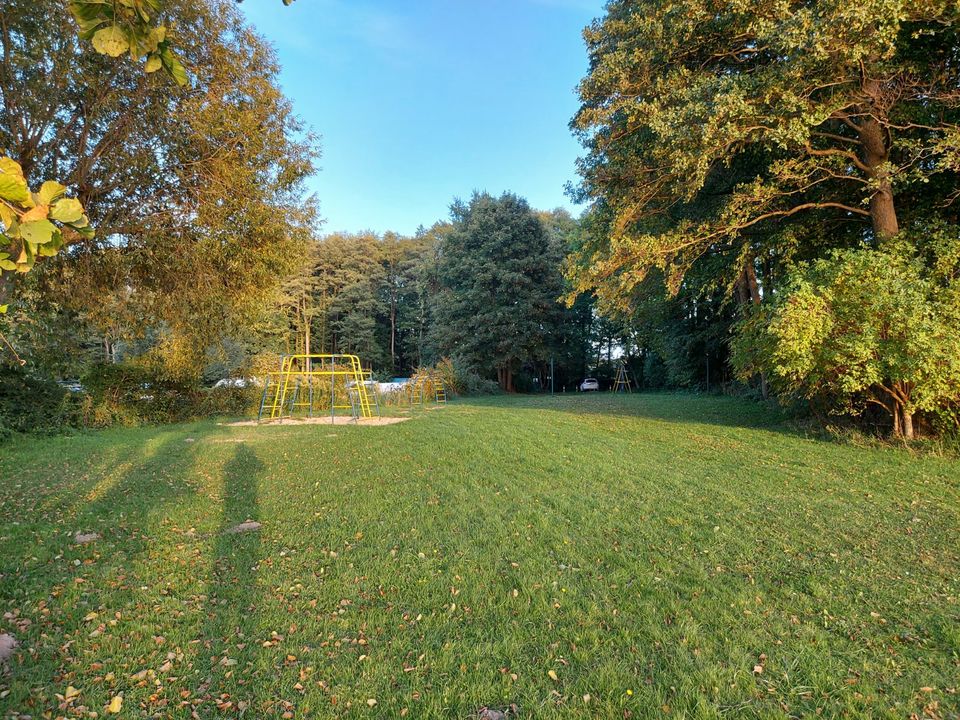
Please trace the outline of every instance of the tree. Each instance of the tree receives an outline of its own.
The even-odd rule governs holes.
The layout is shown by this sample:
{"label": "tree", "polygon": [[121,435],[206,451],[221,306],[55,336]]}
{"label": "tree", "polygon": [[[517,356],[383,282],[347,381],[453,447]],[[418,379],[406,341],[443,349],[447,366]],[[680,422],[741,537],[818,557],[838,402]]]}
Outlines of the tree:
{"label": "tree", "polygon": [[828,401],[836,411],[859,413],[864,403],[878,405],[890,415],[894,435],[909,439],[914,437],[916,413],[943,411],[955,405],[960,397],[960,228],[929,228],[930,259],[926,262],[909,246],[839,251],[802,269],[777,298],[745,319],[734,345],[734,360],[742,374],[764,369],[782,392]]}
{"label": "tree", "polygon": [[[13,252],[0,252],[0,283],[5,288],[10,285],[9,271],[25,273],[32,269],[38,257],[55,255],[77,235],[90,239],[94,233],[82,205],[75,199],[63,197],[67,188],[50,179],[37,193],[31,193],[21,165],[8,156],[1,156],[0,165],[0,234]],[[79,38],[90,41],[94,52],[115,58],[128,52],[133,61],[143,60],[146,74],[162,69],[180,86],[188,85],[187,73],[168,40],[168,27],[158,20],[169,3],[159,0],[125,0],[119,3],[100,0],[69,0],[68,9],[76,23]],[[9,96],[15,93],[14,79],[7,61],[12,39],[7,22],[0,22],[4,62],[0,68],[0,90],[3,94],[3,110],[8,122],[15,117],[27,132],[27,118],[18,115],[19,109]],[[58,7],[54,14],[44,11],[43,3],[36,3],[32,34],[46,36],[51,29],[63,30]],[[41,52],[34,55],[35,62],[45,70],[52,66],[53,73],[64,72],[67,67],[46,61]],[[29,127],[33,143],[40,143],[46,128]],[[55,200],[61,200],[59,210],[49,207]],[[8,307],[4,303],[0,308],[0,314],[6,313]],[[282,0],[285,6],[292,4],[293,0]]]}
{"label": "tree", "polygon": [[414,237],[416,255],[408,263],[406,269],[405,292],[402,296],[398,314],[399,345],[402,356],[401,370],[408,372],[427,365],[433,365],[443,359],[435,343],[435,337],[432,331],[435,307],[434,300],[441,288],[438,274],[439,254],[445,237],[453,230],[453,224],[441,220],[429,228],[419,227]]}
{"label": "tree", "polygon": [[514,390],[514,374],[523,361],[542,360],[547,356],[549,332],[561,310],[558,300],[563,290],[558,267],[550,247],[550,236],[545,226],[525,201],[507,192],[497,199],[484,193],[474,195],[468,205],[457,201],[452,208],[453,228],[442,240],[438,252],[437,274],[440,286],[435,302],[435,320],[432,331],[439,352],[463,361],[470,367],[484,373],[494,370],[501,388],[509,392]]}
{"label": "tree", "polygon": [[387,355],[378,337],[377,317],[383,314],[383,304],[379,294],[384,272],[381,263],[380,239],[373,233],[346,234],[334,233],[323,238],[318,244],[312,270],[315,352],[357,354],[366,362],[381,364]]}
{"label": "tree", "polygon": [[389,232],[384,234],[380,242],[380,260],[383,271],[380,289],[381,303],[387,315],[383,320],[386,337],[384,343],[390,356],[390,370],[395,373],[402,370],[414,370],[420,363],[420,352],[414,352],[415,358],[408,357],[408,350],[418,347],[416,339],[407,337],[412,333],[416,333],[420,324],[426,321],[418,312],[426,307],[427,303],[421,301],[418,277],[421,264],[425,260],[432,238],[425,233],[408,239]]}
{"label": "tree", "polygon": [[[182,90],[129,64],[115,62],[79,45],[74,35],[44,21],[61,13],[58,1],[9,0],[0,10],[4,54],[0,142],[31,176],[66,178],[98,229],[97,239],[80,239],[46,265],[47,281],[66,305],[109,333],[119,327],[111,307],[126,314],[118,329],[133,336],[154,328],[170,360],[182,369],[194,368],[210,344],[246,323],[299,261],[313,230],[315,207],[303,197],[302,180],[312,172],[317,150],[315,140],[304,132],[276,84],[277,63],[273,51],[244,23],[233,3],[216,0],[166,3],[178,20],[178,48],[196,74],[195,85]],[[35,91],[47,75],[56,78],[40,93]]]}
{"label": "tree", "polygon": [[[956,196],[955,175],[960,166],[960,65],[958,61],[960,6],[953,0],[873,0],[867,3],[764,0],[718,4],[712,0],[612,0],[604,17],[585,31],[591,70],[580,86],[582,106],[573,122],[589,153],[579,164],[583,181],[578,194],[611,214],[610,234],[582,247],[571,268],[578,291],[596,290],[613,301],[628,303],[631,290],[655,267],[664,271],[667,288],[676,293],[690,267],[707,252],[724,252],[734,258],[754,303],[764,291],[755,274],[759,260],[756,232],[773,233],[784,227],[783,220],[810,212],[820,222],[841,221],[856,228],[860,240],[876,242],[896,236],[912,203],[897,204],[897,196],[936,192],[944,203]],[[739,179],[731,188],[717,188],[731,175]]]}

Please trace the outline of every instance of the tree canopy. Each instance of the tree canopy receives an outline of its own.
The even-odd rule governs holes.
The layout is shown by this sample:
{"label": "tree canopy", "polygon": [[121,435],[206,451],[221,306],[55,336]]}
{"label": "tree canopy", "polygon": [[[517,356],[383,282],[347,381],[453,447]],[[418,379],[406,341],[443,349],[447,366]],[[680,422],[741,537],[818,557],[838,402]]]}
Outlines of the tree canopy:
{"label": "tree canopy", "polygon": [[893,237],[916,205],[897,201],[918,192],[947,202],[955,198],[955,173],[960,167],[960,66],[958,62],[960,6],[951,0],[874,0],[870,2],[769,0],[716,3],[712,0],[612,0],[604,17],[585,31],[591,68],[579,87],[583,105],[572,123],[589,150],[580,167],[583,181],[578,194],[609,212],[609,233],[582,247],[572,268],[578,289],[592,290],[627,303],[629,294],[653,267],[663,269],[668,287],[675,292],[693,263],[707,252],[720,250],[735,255],[741,266],[757,254],[756,233],[772,233],[787,218],[809,213],[818,221],[842,220],[862,239]]}
{"label": "tree canopy", "polygon": [[[166,3],[177,18],[178,49],[195,73],[197,82],[183,90],[128,63],[116,62],[97,53],[66,31],[58,0],[10,0],[0,11],[4,29],[0,143],[31,177],[62,177],[76,192],[98,232],[97,238],[79,237],[48,265],[43,280],[60,303],[74,310],[107,335],[122,327],[127,338],[162,328],[164,353],[181,369],[195,366],[197,355],[251,313],[299,262],[313,229],[315,210],[303,194],[302,180],[312,173],[318,152],[316,140],[302,128],[274,79],[278,70],[273,50],[245,23],[233,3],[220,0]],[[5,294],[15,292],[13,279],[6,275]],[[43,94],[33,90],[52,76]]]}
{"label": "tree canopy", "polygon": [[563,291],[558,258],[551,250],[550,234],[543,223],[524,200],[508,193],[496,198],[484,193],[474,195],[468,203],[456,202],[452,208],[453,228],[443,239],[438,255],[437,274],[441,289],[436,299],[434,333],[439,352],[453,356],[482,371],[495,369],[502,389],[512,391],[514,387],[514,373],[525,358],[544,359],[560,313],[559,298]]}

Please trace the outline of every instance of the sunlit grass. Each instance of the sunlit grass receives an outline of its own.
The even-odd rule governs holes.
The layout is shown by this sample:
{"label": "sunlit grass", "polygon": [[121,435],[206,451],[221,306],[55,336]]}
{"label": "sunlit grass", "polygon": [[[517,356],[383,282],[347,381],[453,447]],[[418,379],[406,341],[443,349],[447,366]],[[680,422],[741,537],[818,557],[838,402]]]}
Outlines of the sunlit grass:
{"label": "sunlit grass", "polygon": [[[208,423],[23,441],[0,449],[0,630],[15,634],[21,645],[0,682],[0,712],[57,717],[100,713],[120,694],[124,716],[225,717],[467,717],[481,706],[519,705],[521,717],[797,717],[815,714],[855,717],[950,717],[960,706],[960,462],[810,440],[784,430],[770,409],[729,399],[648,395],[502,399],[459,403],[386,427],[229,427]],[[247,519],[264,524],[257,533],[226,535],[223,530]],[[102,539],[83,547],[73,544],[75,531],[98,531]]]}

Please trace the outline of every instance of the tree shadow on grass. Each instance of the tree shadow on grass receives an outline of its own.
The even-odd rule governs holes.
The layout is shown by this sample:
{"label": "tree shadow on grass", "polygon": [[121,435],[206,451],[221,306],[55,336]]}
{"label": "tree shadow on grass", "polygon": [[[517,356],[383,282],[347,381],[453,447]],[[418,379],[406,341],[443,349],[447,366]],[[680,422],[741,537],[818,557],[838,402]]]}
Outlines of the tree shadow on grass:
{"label": "tree shadow on grass", "polygon": [[199,699],[221,709],[260,712],[253,700],[258,686],[271,680],[267,675],[271,669],[268,659],[263,658],[260,652],[264,638],[258,635],[258,567],[262,556],[260,529],[231,532],[239,523],[260,522],[259,485],[265,467],[253,450],[239,443],[224,468],[224,503],[220,531],[214,543],[211,571],[208,583],[206,617],[198,638],[203,651],[196,660],[196,665],[204,674],[205,679],[199,690]]}
{"label": "tree shadow on grass", "polygon": [[[154,576],[156,548],[168,542],[166,516],[167,508],[179,508],[197,492],[189,480],[195,461],[194,444],[186,442],[188,437],[199,438],[205,433],[196,429],[162,431],[154,445],[123,456],[129,466],[86,503],[75,503],[66,528],[51,518],[52,527],[20,538],[0,562],[0,601],[5,609],[17,612],[31,623],[14,622],[21,649],[14,661],[6,701],[26,712],[55,711],[58,705],[53,693],[64,690],[57,677],[87,666],[81,656],[92,653],[110,659],[111,670],[119,677],[129,675],[138,660],[124,649],[134,644],[151,642],[152,625],[142,617],[141,607],[154,607],[153,619],[159,624],[160,608],[177,603],[177,587]],[[86,544],[76,543],[72,532],[77,529],[95,533],[97,538]],[[94,692],[89,700],[94,707],[109,700],[105,688],[101,697]],[[5,710],[5,701],[0,699],[0,711]],[[105,478],[109,468],[99,468]],[[76,685],[86,679],[78,676]]]}
{"label": "tree shadow on grass", "polygon": [[772,404],[748,399],[717,395],[703,395],[688,393],[639,392],[627,394],[601,393],[575,393],[484,398],[471,398],[467,402],[472,405],[507,408],[520,411],[555,412],[586,416],[627,417],[681,424],[702,424],[735,428],[754,429],[801,437],[806,435],[789,424],[787,414],[783,409]]}

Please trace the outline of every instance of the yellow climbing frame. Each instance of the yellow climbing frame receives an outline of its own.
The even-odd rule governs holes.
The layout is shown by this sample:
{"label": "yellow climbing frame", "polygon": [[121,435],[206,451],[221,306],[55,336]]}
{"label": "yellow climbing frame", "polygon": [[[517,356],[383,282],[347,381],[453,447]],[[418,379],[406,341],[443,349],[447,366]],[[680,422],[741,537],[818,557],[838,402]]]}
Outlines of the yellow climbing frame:
{"label": "yellow climbing frame", "polygon": [[363,371],[359,356],[347,354],[294,354],[282,356],[280,371],[268,373],[260,406],[259,419],[275,419],[291,416],[299,408],[305,408],[311,416],[316,408],[314,400],[315,391],[329,392],[329,403],[324,403],[324,408],[328,408],[332,417],[339,410],[350,409],[355,418],[372,418],[374,408],[379,409],[377,401],[366,385],[370,373]]}

